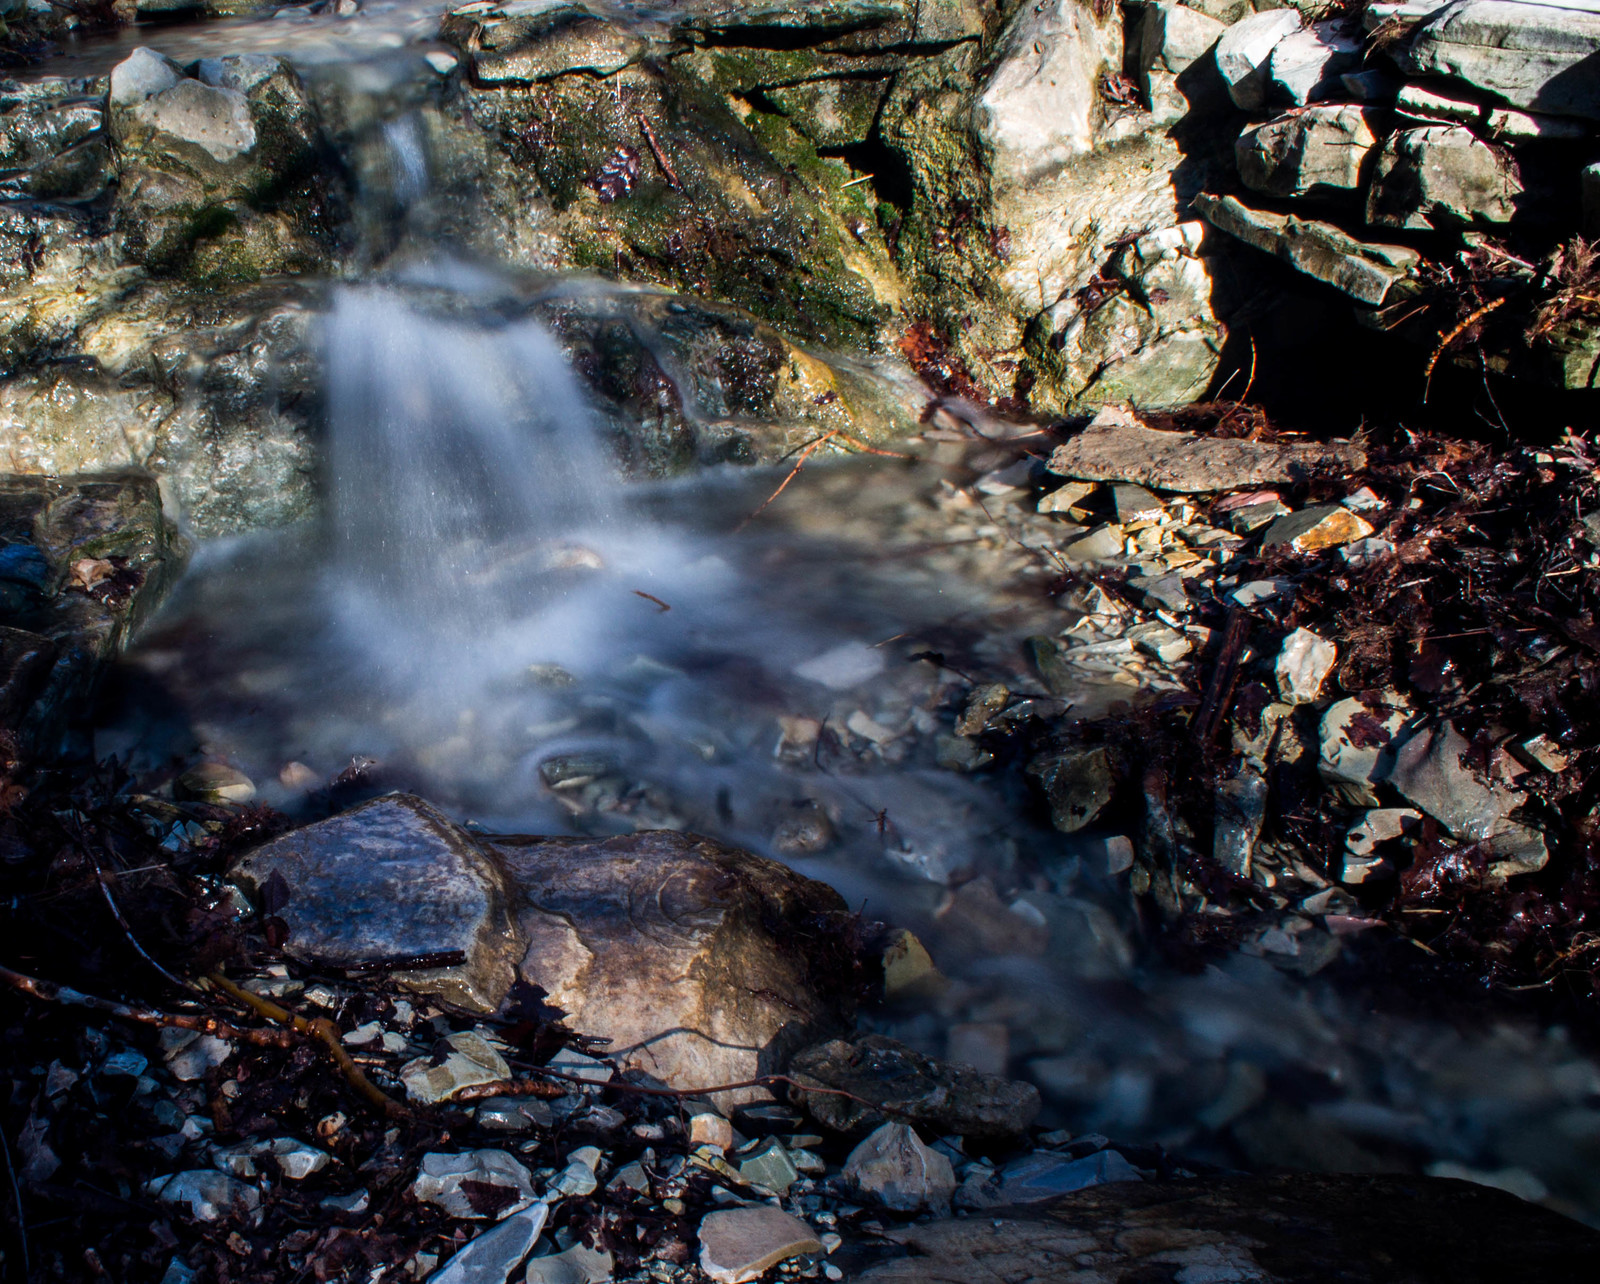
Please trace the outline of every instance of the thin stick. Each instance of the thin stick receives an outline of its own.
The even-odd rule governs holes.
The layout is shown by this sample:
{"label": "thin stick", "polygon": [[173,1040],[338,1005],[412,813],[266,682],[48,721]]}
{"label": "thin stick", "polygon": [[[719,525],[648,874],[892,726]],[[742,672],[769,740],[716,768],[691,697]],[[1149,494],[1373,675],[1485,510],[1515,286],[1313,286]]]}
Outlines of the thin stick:
{"label": "thin stick", "polygon": [[1437,364],[1452,342],[1478,321],[1504,304],[1509,296],[1504,295],[1472,311],[1443,337],[1430,357],[1425,370],[1425,385],[1423,401],[1426,404],[1431,386],[1431,377]]}
{"label": "thin stick", "polygon": [[668,612],[672,609],[670,605],[654,595],[640,590],[633,590],[634,594],[655,604],[662,613]]}
{"label": "thin stick", "polygon": [[871,181],[874,175],[870,174],[866,174],[841,184],[841,189],[852,187]]}
{"label": "thin stick", "polygon": [[1249,376],[1245,387],[1238,401],[1243,403],[1247,398],[1253,386],[1257,371],[1257,349],[1252,332],[1247,332],[1251,347],[1252,357]]}
{"label": "thin stick", "polygon": [[638,113],[637,117],[650,148],[669,183],[674,190],[681,191],[682,187],[647,119],[642,113]]}
{"label": "thin stick", "polygon": [[20,991],[42,1001],[82,1007],[137,1024],[192,1030],[220,1038],[252,1043],[262,1046],[285,1048],[293,1046],[293,1037],[288,1031],[240,1028],[210,1016],[162,1013],[100,998],[57,983],[29,976],[0,965],[0,980]]}
{"label": "thin stick", "polygon": [[3,1153],[7,1171],[13,1190],[16,1207],[19,1239],[23,1268],[23,1280],[27,1281],[31,1276],[29,1245],[22,1194],[13,1162],[10,1147],[3,1128],[0,1128],[0,1149]]}
{"label": "thin stick", "polygon": [[208,979],[231,998],[259,1015],[317,1040],[324,1048],[351,1086],[370,1103],[390,1118],[407,1118],[411,1113],[370,1081],[350,1057],[341,1043],[337,1027],[328,1017],[308,1019],[239,987],[219,972],[211,972]]}
{"label": "thin stick", "polygon": [[106,875],[97,857],[88,845],[84,844],[84,850],[95,869],[99,886],[106,904],[129,943],[138,955],[167,981],[176,987],[191,993],[195,992],[195,987],[171,973],[148,953],[135,936],[129,924],[112,895]]}
{"label": "thin stick", "polygon": [[824,444],[840,434],[836,430],[830,430],[810,443],[800,454],[794,466],[774,492],[755,510],[746,517],[732,533],[736,534],[742,532],[762,511],[778,498],[794,479],[811,455]]}

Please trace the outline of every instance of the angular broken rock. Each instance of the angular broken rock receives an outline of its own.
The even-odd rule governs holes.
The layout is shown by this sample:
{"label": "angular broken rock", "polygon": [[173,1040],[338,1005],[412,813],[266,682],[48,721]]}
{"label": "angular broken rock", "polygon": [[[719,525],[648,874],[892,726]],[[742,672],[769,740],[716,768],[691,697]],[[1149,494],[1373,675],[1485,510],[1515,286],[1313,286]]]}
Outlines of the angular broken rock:
{"label": "angular broken rock", "polygon": [[1421,230],[1479,223],[1502,224],[1513,220],[1523,188],[1516,166],[1503,149],[1492,147],[1461,125],[1435,125],[1396,132],[1384,142],[1374,163],[1367,198],[1367,222],[1375,226]]}
{"label": "angular broken rock", "polygon": [[1059,831],[1071,834],[1093,822],[1111,801],[1117,778],[1107,749],[1103,747],[1081,748],[1040,756],[1028,764],[1027,773],[1038,780],[1050,805],[1053,825]]}
{"label": "angular broken rock", "polygon": [[431,1104],[447,1100],[465,1088],[510,1079],[510,1068],[501,1056],[482,1036],[470,1031],[451,1034],[445,1041],[451,1050],[441,1063],[435,1065],[432,1057],[417,1058],[401,1068],[400,1077],[411,1099]]}
{"label": "angular broken rock", "polygon": [[925,1145],[912,1128],[902,1123],[886,1123],[861,1142],[848,1157],[841,1174],[846,1182],[864,1197],[893,1211],[909,1214],[948,1208],[957,1183],[949,1159]]}
{"label": "angular broken rock", "polygon": [[1204,193],[1195,196],[1193,206],[1212,226],[1286,262],[1296,270],[1339,289],[1364,306],[1381,306],[1392,287],[1408,278],[1423,260],[1419,252],[1408,247],[1358,241],[1332,223],[1248,207],[1232,196],[1219,197]]}
{"label": "angular broken rock", "polygon": [[497,1225],[470,1241],[429,1278],[428,1284],[503,1284],[536,1244],[547,1217],[549,1205],[540,1201],[507,1217]]}
{"label": "angular broken rock", "polygon": [[1275,666],[1275,677],[1282,701],[1294,705],[1312,703],[1318,699],[1324,683],[1337,662],[1337,649],[1334,644],[1303,628],[1293,631],[1285,640]]}
{"label": "angular broken rock", "polygon": [[1377,144],[1374,122],[1377,113],[1356,103],[1317,106],[1289,114],[1246,130],[1235,143],[1235,157],[1241,180],[1250,189],[1277,197],[1326,197],[1353,192],[1361,185],[1364,159]]}
{"label": "angular broken rock", "polygon": [[[813,1117],[834,1131],[858,1136],[883,1123],[887,1117],[878,1107],[938,1134],[990,1139],[1020,1136],[1030,1127],[1040,1110],[1040,1096],[1034,1085],[984,1073],[961,1063],[942,1062],[926,1056],[886,1036],[870,1034],[824,1042],[795,1055],[789,1073],[796,1083],[795,1096]],[[807,1088],[829,1088],[850,1093],[850,1098]]]}
{"label": "angular broken rock", "polygon": [[[435,1204],[450,1216],[460,1218],[493,1218],[508,1205],[531,1205],[534,1197],[528,1169],[509,1153],[494,1148],[461,1153],[430,1152],[422,1156],[419,1171],[411,1189],[419,1201]],[[491,1187],[498,1188],[498,1199],[485,1200],[484,1191]]]}
{"label": "angular broken rock", "polygon": [[973,1174],[963,1182],[955,1197],[954,1207],[971,1211],[1044,1202],[1071,1192],[1102,1184],[1141,1181],[1141,1175],[1118,1151],[1106,1149],[1075,1160],[1066,1155],[1044,1151],[1025,1156],[986,1176]]}
{"label": "angular broken rock", "polygon": [[[855,1003],[848,979],[855,971],[846,904],[836,892],[775,862],[692,835],[652,831],[605,840],[511,836],[480,840],[419,799],[397,793],[285,835],[243,857],[232,872],[258,899],[268,894],[290,930],[286,953],[341,965],[460,952],[463,963],[398,974],[406,984],[493,1011],[519,976],[542,988],[575,1030],[611,1041],[609,1056],[672,1087],[689,1088],[744,1080],[779,1069],[792,1050],[848,1027]],[[766,1095],[753,1089],[727,1100]]]}
{"label": "angular broken rock", "polygon": [[1063,476],[1099,481],[1131,481],[1162,490],[1197,493],[1292,481],[1320,468],[1356,471],[1366,466],[1362,449],[1345,442],[1288,445],[1202,437],[1192,433],[1151,430],[1126,408],[1107,407],[1076,437],[1054,450],[1049,462],[1049,471]]}
{"label": "angular broken rock", "polygon": [[1248,112],[1264,106],[1269,86],[1269,62],[1274,51],[1281,41],[1303,27],[1300,15],[1294,8],[1269,9],[1248,16],[1228,27],[1218,40],[1215,56],[1217,66],[1236,106]]}
{"label": "angular broken rock", "polygon": [[1262,543],[1262,551],[1277,548],[1306,553],[1346,544],[1372,535],[1373,527],[1361,517],[1341,505],[1314,506],[1279,518],[1267,530]]}
{"label": "angular broken rock", "polygon": [[756,1279],[773,1266],[796,1257],[821,1253],[823,1246],[816,1233],[803,1222],[780,1209],[766,1206],[750,1206],[712,1212],[705,1217],[699,1228],[701,1270],[720,1284],[741,1284]]}

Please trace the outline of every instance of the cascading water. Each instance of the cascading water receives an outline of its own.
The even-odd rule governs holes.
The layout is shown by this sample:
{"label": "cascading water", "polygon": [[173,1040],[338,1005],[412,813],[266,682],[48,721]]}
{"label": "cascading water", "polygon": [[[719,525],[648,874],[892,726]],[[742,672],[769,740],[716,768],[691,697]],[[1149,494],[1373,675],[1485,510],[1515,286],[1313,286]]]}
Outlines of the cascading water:
{"label": "cascading water", "polygon": [[[1053,833],[1006,783],[941,767],[940,737],[971,685],[945,659],[1029,688],[1022,639],[1061,628],[1040,567],[934,467],[878,459],[810,466],[756,522],[747,521],[783,478],[724,471],[653,487],[622,482],[609,462],[594,413],[526,284],[431,252],[394,280],[335,288],[326,323],[330,527],[205,550],[159,624],[129,659],[130,674],[182,675],[160,698],[186,715],[184,727],[153,727],[130,694],[123,726],[102,732],[101,750],[156,763],[202,751],[243,766],[272,805],[305,808],[300,780],[335,776],[356,754],[378,760],[372,787],[409,788],[492,830],[605,833],[656,827],[693,828],[781,858],[927,937],[952,983],[936,1002],[882,1019],[891,1032],[936,1053],[979,1057],[1042,1084],[1055,1122],[1165,1143],[1222,1163],[1514,1170],[1506,1182],[1546,1182],[1580,1212],[1590,1190],[1577,1143],[1541,1135],[1540,1122],[1561,1112],[1575,1130],[1592,1126],[1600,1073],[1557,1032],[1516,1025],[1475,1033],[1432,1018],[1385,1015],[1320,978],[1288,978],[1263,959],[1235,956],[1184,976],[1140,959],[1140,929],[1120,888],[1085,865],[1089,845]],[[426,203],[419,135],[401,120],[386,127],[391,205]]]}

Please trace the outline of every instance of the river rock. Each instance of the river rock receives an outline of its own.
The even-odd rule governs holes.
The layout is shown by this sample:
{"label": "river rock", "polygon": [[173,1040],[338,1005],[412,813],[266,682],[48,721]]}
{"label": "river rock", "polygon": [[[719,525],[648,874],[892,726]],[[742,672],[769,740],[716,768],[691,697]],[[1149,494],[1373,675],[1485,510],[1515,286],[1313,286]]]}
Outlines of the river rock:
{"label": "river rock", "polygon": [[510,988],[521,952],[501,864],[480,843],[420,798],[396,794],[372,800],[338,816],[301,828],[250,852],[235,865],[230,875],[259,900],[273,884],[286,901],[274,911],[289,927],[285,951],[293,958],[342,966],[458,952],[462,963],[399,973],[406,982],[484,1011],[492,1011]]}
{"label": "river rock", "polygon": [[123,472],[61,478],[0,475],[0,727],[12,731],[25,754],[49,756],[66,747],[89,708],[103,668],[123,650],[135,629],[152,613],[183,566],[188,546],[164,515],[156,480],[146,474]]}
{"label": "river rock", "polygon": [[1241,181],[1249,188],[1271,196],[1320,198],[1347,194],[1360,187],[1365,159],[1377,144],[1372,111],[1355,104],[1313,106],[1246,130],[1234,146]]}
{"label": "river rock", "polygon": [[1511,162],[1465,127],[1440,125],[1395,132],[1382,146],[1376,160],[1367,199],[1367,219],[1372,225],[1414,229],[1443,228],[1475,223],[1503,224],[1514,219],[1523,187]]}
{"label": "river rock", "polygon": [[528,1169],[511,1154],[498,1149],[482,1149],[463,1153],[430,1152],[422,1155],[418,1174],[412,1186],[412,1192],[419,1201],[434,1204],[451,1217],[470,1219],[493,1217],[499,1211],[492,1202],[478,1198],[482,1187],[497,1187],[501,1198],[508,1196],[515,1202],[531,1204],[534,1198]]}
{"label": "river rock", "polygon": [[1405,54],[1406,65],[1417,74],[1451,76],[1522,108],[1600,121],[1600,84],[1593,74],[1593,61],[1600,52],[1600,11],[1584,0],[1549,4],[1527,3],[1522,0],[1458,0],[1441,8],[1421,25]]}
{"label": "river rock", "polygon": [[494,1227],[469,1241],[436,1272],[429,1277],[428,1284],[503,1284],[536,1244],[548,1214],[548,1204],[541,1200],[507,1217]]}
{"label": "river rock", "polygon": [[1196,208],[1211,225],[1282,260],[1300,272],[1334,286],[1368,307],[1380,307],[1392,287],[1408,278],[1422,262],[1422,255],[1408,247],[1361,242],[1331,223],[1251,208],[1232,196],[1220,197],[1202,193],[1193,200]]}
{"label": "river rock", "polygon": [[463,962],[399,972],[403,982],[488,1012],[496,1008],[518,975],[541,987],[577,1031],[611,1040],[609,1056],[677,1088],[736,1082],[779,1069],[791,1051],[848,1023],[855,958],[845,930],[848,909],[837,893],[774,862],[686,834],[649,832],[602,840],[506,836],[480,841],[420,799],[396,793],[288,834],[242,857],[231,872],[255,897],[284,898],[276,912],[289,927],[289,955],[342,965],[459,952]]}
{"label": "river rock", "polygon": [[450,1051],[436,1065],[434,1056],[416,1059],[401,1067],[400,1078],[411,1098],[429,1104],[447,1100],[465,1088],[511,1079],[510,1068],[498,1051],[480,1035],[471,1031],[461,1031],[446,1037],[443,1041]]}
{"label": "river rock", "polygon": [[1039,781],[1049,803],[1054,827],[1064,833],[1073,833],[1092,823],[1108,805],[1114,792],[1117,778],[1108,750],[1103,747],[1073,749],[1036,758],[1028,765],[1027,772]]}
{"label": "river rock", "polygon": [[538,1257],[529,1262],[524,1277],[525,1284],[603,1284],[613,1278],[614,1260],[610,1252],[591,1248],[579,1242],[561,1252]]}
{"label": "river rock", "polygon": [[700,1248],[699,1265],[717,1284],[741,1284],[756,1279],[777,1264],[797,1257],[822,1253],[822,1243],[813,1230],[803,1222],[778,1208],[753,1206],[712,1212],[702,1220],[699,1230]]}
{"label": "river rock", "polygon": [[[1023,1136],[1039,1112],[1041,1099],[1035,1086],[982,1072],[965,1065],[932,1059],[886,1036],[869,1034],[821,1043],[798,1054],[790,1065],[797,1098],[818,1121],[837,1132],[858,1135],[885,1122],[885,1111],[937,1133],[989,1139]],[[862,1101],[806,1089],[819,1087],[841,1089]]]}
{"label": "river rock", "polygon": [[254,1214],[259,1207],[260,1195],[254,1187],[216,1170],[206,1169],[182,1172],[152,1181],[148,1192],[165,1203],[187,1205],[189,1214],[200,1221],[215,1221],[230,1216]]}
{"label": "river rock", "polygon": [[1247,111],[1258,110],[1265,105],[1270,84],[1269,62],[1279,43],[1302,28],[1301,15],[1294,8],[1279,8],[1252,14],[1228,27],[1217,42],[1215,59],[1235,106]]}
{"label": "river rock", "polygon": [[[637,62],[654,47],[666,49],[666,42],[609,21],[579,6],[558,5],[533,14],[460,16],[456,23],[469,22],[478,33],[471,56],[475,75],[482,84],[525,84],[547,80],[559,75],[576,72],[605,77]],[[447,19],[446,32],[454,30]]]}
{"label": "river rock", "polygon": [[1075,1284],[1153,1279],[1237,1281],[1253,1284],[1306,1284],[1327,1279],[1331,1262],[1348,1284],[1390,1284],[1400,1278],[1420,1284],[1460,1284],[1461,1280],[1535,1279],[1552,1284],[1577,1284],[1588,1279],[1600,1242],[1599,1232],[1499,1190],[1455,1180],[1405,1176],[1297,1174],[1274,1177],[1210,1177],[1200,1180],[1109,1184],[1079,1191],[1041,1209],[920,1223],[889,1229],[885,1238],[902,1245],[908,1255],[875,1264],[855,1277],[862,1284],[970,1284],[975,1280],[1027,1280],[1034,1284]]}
{"label": "river rock", "polygon": [[1316,23],[1288,34],[1273,47],[1268,64],[1271,96],[1288,101],[1298,107],[1331,94],[1338,88],[1337,78],[1346,72],[1358,70],[1362,59],[1363,45],[1359,33],[1349,30],[1341,20]]}
{"label": "river rock", "polygon": [[956,1186],[953,1170],[945,1155],[926,1146],[910,1126],[893,1122],[883,1124],[852,1151],[842,1170],[842,1179],[862,1196],[893,1211],[910,1214],[947,1209]]}
{"label": "river rock", "polygon": [[1150,429],[1126,408],[1110,407],[1101,410],[1087,428],[1052,453],[1048,467],[1057,475],[1099,481],[1131,481],[1160,490],[1195,493],[1287,482],[1321,467],[1352,471],[1365,467],[1365,453],[1349,443],[1334,442],[1323,445],[1285,445],[1199,437],[1195,434]]}

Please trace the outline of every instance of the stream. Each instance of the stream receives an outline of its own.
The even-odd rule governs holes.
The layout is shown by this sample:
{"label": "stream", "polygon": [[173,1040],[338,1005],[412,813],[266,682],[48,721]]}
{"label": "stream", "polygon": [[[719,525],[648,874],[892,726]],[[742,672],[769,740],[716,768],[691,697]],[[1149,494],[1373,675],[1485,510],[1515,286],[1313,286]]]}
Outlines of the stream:
{"label": "stream", "polygon": [[[1422,1172],[1487,1182],[1600,1226],[1600,1066],[1568,1031],[1482,1008],[1433,1012],[1369,981],[1352,956],[1296,971],[1244,951],[1191,970],[1162,960],[1132,906],[1105,831],[1058,834],[1019,769],[955,770],[947,736],[974,683],[1001,682],[1088,719],[1184,689],[1184,673],[1149,659],[1065,698],[1041,692],[1024,643],[1064,627],[1045,544],[1051,520],[1033,511],[1029,492],[972,483],[1026,455],[1025,430],[980,424],[992,439],[912,444],[909,457],[863,453],[754,470],[722,466],[671,481],[626,481],[615,472],[596,412],[534,305],[568,291],[624,291],[585,279],[533,279],[426,242],[426,184],[402,118],[389,132],[396,192],[413,206],[410,265],[327,285],[321,327],[326,399],[326,521],[200,543],[186,576],[116,670],[95,752],[151,776],[206,758],[243,770],[263,803],[309,819],[341,772],[361,791],[412,790],[484,832],[608,834],[651,828],[691,829],[778,859],[834,886],[869,917],[915,930],[949,982],[938,994],[875,1014],[869,1023],[925,1051],[1035,1081],[1046,1099],[1045,1125],[1163,1145],[1181,1157],[1226,1168]],[[277,18],[143,29],[68,50],[47,74],[94,74],[144,42],[182,60],[213,50],[276,52],[348,78],[430,38],[440,6],[372,3],[350,19],[287,11]]]}

